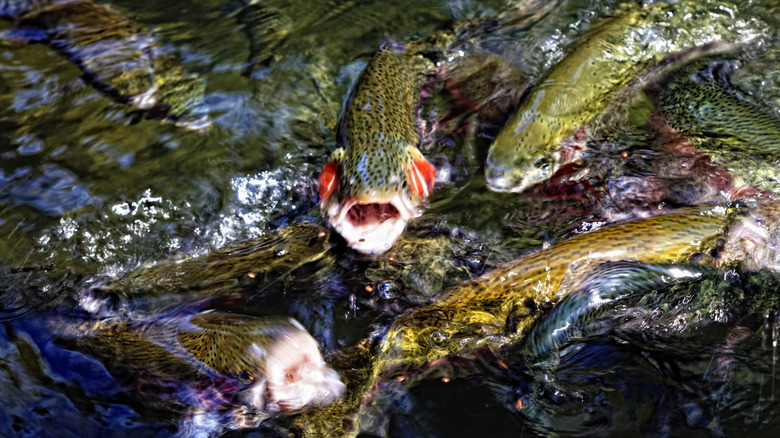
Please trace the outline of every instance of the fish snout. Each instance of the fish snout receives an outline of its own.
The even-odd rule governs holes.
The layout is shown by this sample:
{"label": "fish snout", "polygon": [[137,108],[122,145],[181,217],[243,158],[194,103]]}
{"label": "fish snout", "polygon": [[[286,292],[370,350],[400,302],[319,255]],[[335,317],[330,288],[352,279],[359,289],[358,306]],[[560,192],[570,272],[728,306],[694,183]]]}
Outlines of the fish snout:
{"label": "fish snout", "polygon": [[492,165],[488,162],[485,168],[485,173],[486,185],[491,191],[498,192],[511,192],[518,193],[523,191],[539,182],[549,178],[549,176],[541,175],[532,169],[528,169],[524,166],[511,168],[499,165]]}

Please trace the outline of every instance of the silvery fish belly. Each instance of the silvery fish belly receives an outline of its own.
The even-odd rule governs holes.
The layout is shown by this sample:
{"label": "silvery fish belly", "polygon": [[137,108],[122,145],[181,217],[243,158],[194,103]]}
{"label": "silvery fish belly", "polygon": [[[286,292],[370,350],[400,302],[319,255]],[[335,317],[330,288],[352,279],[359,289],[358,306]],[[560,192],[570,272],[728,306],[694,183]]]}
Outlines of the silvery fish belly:
{"label": "silvery fish belly", "polygon": [[78,0],[67,2],[12,2],[0,4],[0,15],[14,17],[16,21],[14,29],[7,33],[6,38],[12,37],[19,41],[46,41],[78,65],[82,70],[87,81],[118,100],[127,103],[147,112],[152,117],[162,119],[191,130],[204,131],[212,126],[204,99],[205,86],[202,79],[185,72],[176,59],[160,50],[159,43],[150,30],[122,14],[114,8],[87,0]]}
{"label": "silvery fish belly", "polygon": [[696,48],[711,45],[711,50],[717,50],[718,42],[742,43],[762,38],[768,31],[768,26],[758,18],[749,24],[710,12],[707,2],[680,1],[672,4],[657,3],[640,8],[628,6],[611,16],[597,21],[586,34],[577,40],[562,59],[540,78],[498,135],[489,150],[485,165],[486,183],[490,190],[520,192],[553,176],[561,167],[578,159],[584,149],[580,133],[599,124],[600,120],[618,97],[630,100],[632,92],[651,76],[679,58],[697,56]]}
{"label": "silvery fish belly", "polygon": [[339,147],[329,158],[319,177],[319,189],[322,212],[328,222],[346,241],[350,247],[362,253],[376,255],[386,252],[402,234],[410,220],[418,214],[418,206],[433,190],[435,170],[418,149],[421,138],[417,121],[419,106],[419,87],[428,62],[424,58],[403,46],[389,41],[384,41],[379,51],[365,68],[353,90],[340,124]]}
{"label": "silvery fish belly", "polygon": [[176,314],[147,321],[113,318],[90,321],[51,318],[47,323],[69,348],[94,357],[104,363],[112,374],[125,377],[119,380],[153,383],[166,381],[169,386],[180,382],[182,394],[194,391],[194,386],[186,382],[210,381],[219,391],[221,382],[232,382],[222,389],[228,392],[222,399],[244,406],[266,418],[270,415],[309,406],[325,405],[341,397],[345,388],[337,373],[325,364],[316,341],[298,322],[290,318],[274,317],[258,317],[231,313],[206,311],[194,314]]}

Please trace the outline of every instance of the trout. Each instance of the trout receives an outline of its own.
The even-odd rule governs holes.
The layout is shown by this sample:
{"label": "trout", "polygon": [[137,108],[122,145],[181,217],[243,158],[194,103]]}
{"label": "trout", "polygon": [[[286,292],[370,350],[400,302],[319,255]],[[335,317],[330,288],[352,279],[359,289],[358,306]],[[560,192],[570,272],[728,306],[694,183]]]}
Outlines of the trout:
{"label": "trout", "polygon": [[318,182],[322,213],[328,222],[346,241],[351,248],[368,255],[377,255],[387,251],[402,234],[410,220],[419,214],[418,207],[433,191],[435,169],[418,149],[421,139],[420,129],[417,123],[421,80],[434,66],[414,49],[385,40],[377,53],[361,74],[351,94],[341,121],[337,142],[339,146],[330,156],[321,173]]}
{"label": "trout", "polygon": [[341,397],[345,388],[337,373],[325,364],[315,339],[295,319],[278,317],[258,317],[231,313],[206,311],[193,314],[174,314],[148,320],[133,320],[117,318],[84,321],[57,317],[49,318],[45,323],[66,347],[89,355],[105,363],[109,371],[116,376],[131,375],[130,379],[148,382],[179,382],[183,385],[204,379],[215,384],[226,380],[233,383],[237,402],[259,413],[262,420],[273,414],[312,405],[325,405]]}
{"label": "trout", "polygon": [[[594,231],[578,235],[517,259],[477,278],[445,291],[441,299],[431,304],[407,310],[396,318],[386,332],[344,351],[328,362],[344,377],[347,388],[344,400],[320,409],[307,410],[293,423],[306,436],[355,436],[364,426],[360,413],[371,401],[378,385],[393,379],[407,382],[428,368],[452,357],[469,358],[482,351],[499,351],[523,341],[533,324],[546,314],[544,310],[579,289],[581,282],[593,283],[593,279],[582,274],[589,272],[586,265],[622,260],[635,260],[639,263],[660,264],[696,262],[700,255],[715,252],[725,235],[729,247],[745,247],[745,240],[760,241],[750,229],[734,223],[771,223],[766,218],[745,220],[743,210],[717,207],[694,207],[671,213],[605,226]],[[728,249],[726,262],[744,260],[745,254],[736,249]],[[691,271],[682,278],[696,274]],[[776,215],[773,224],[780,220]]]}
{"label": "trout", "polygon": [[[721,50],[715,42],[728,40],[735,44],[748,41],[762,30],[760,25],[756,32],[749,32],[743,23],[710,11],[708,5],[689,1],[682,1],[670,5],[661,2],[641,8],[627,7],[613,15],[599,21],[568,51],[567,55],[542,77],[499,133],[489,150],[485,165],[486,182],[490,190],[519,192],[548,179],[565,165],[576,161],[585,149],[577,133],[587,125],[595,125],[622,92],[628,93],[660,72],[676,59],[697,56],[695,48],[713,43],[712,51]],[[573,136],[576,141],[565,141]]]}
{"label": "trout", "polygon": [[718,146],[731,147],[748,153],[761,155],[776,154],[780,145],[780,117],[777,113],[738,96],[728,80],[728,62],[716,62],[702,68],[698,63],[684,69],[662,88],[659,99],[659,108],[670,125],[678,131],[697,137],[713,137],[721,139]]}
{"label": "trout", "polygon": [[204,99],[205,85],[201,78],[185,72],[179,62],[172,56],[162,52],[160,45],[149,29],[119,12],[115,8],[88,0],[79,0],[65,2],[39,0],[35,1],[0,1],[0,15],[16,18],[15,27],[3,36],[24,42],[35,41],[47,42],[80,67],[87,81],[117,100],[145,111],[152,117],[168,121],[185,128],[199,132],[207,131],[211,125],[207,106]]}

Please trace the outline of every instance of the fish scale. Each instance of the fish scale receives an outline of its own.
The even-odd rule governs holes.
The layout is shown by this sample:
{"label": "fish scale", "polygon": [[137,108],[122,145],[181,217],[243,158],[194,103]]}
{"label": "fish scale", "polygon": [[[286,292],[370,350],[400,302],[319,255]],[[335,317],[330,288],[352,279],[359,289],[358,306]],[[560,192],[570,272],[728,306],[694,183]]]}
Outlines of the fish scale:
{"label": "fish scale", "polygon": [[[697,136],[716,136],[724,140],[718,142],[718,146],[732,147],[746,152],[763,155],[776,153],[780,144],[780,115],[739,97],[729,88],[727,83],[706,77],[698,70],[703,66],[697,63],[692,66],[684,69],[662,89],[659,99],[659,106],[668,123],[678,131]],[[712,65],[705,68],[711,69]]]}
{"label": "fish scale", "polygon": [[[399,383],[414,378],[427,368],[451,357],[468,357],[484,349],[496,351],[519,344],[533,325],[559,300],[580,287],[582,282],[593,282],[587,265],[620,260],[634,260],[638,263],[665,264],[695,261],[695,256],[716,249],[724,237],[745,221],[747,211],[739,208],[693,207],[674,212],[610,225],[579,235],[517,259],[477,278],[445,291],[440,300],[432,304],[409,309],[395,319],[389,329],[376,341],[368,339],[344,350],[329,362],[345,377],[348,387],[343,400],[318,410],[307,411],[294,420],[295,427],[305,436],[357,436],[362,426],[361,410],[382,381],[392,386],[394,376]],[[761,211],[765,221],[774,214],[770,207]],[[735,262],[745,255],[738,251],[726,261]],[[780,215],[769,221],[776,225]]]}
{"label": "fish scale", "polygon": [[532,356],[536,366],[557,360],[557,353],[574,338],[582,337],[587,332],[591,322],[601,320],[604,313],[633,296],[646,294],[675,285],[692,282],[700,279],[707,271],[705,267],[674,264],[651,264],[628,260],[619,260],[598,263],[583,267],[582,271],[571,276],[577,279],[570,285],[560,285],[568,291],[567,297],[555,307],[553,311],[533,329],[533,335],[524,345],[524,353]]}
{"label": "fish scale", "polygon": [[79,323],[65,319],[52,318],[48,323],[62,339],[72,339],[77,348],[99,357],[112,357],[140,378],[193,379],[200,375],[214,377],[220,374],[238,379],[249,383],[257,371],[262,371],[262,358],[249,357],[248,350],[254,343],[265,348],[289,332],[302,330],[298,325],[292,324],[288,318],[260,318],[246,315],[212,312],[157,318],[149,321],[133,321],[117,318]]}
{"label": "fish scale", "polygon": [[563,166],[578,159],[584,146],[562,147],[562,141],[575,135],[578,130],[589,125],[598,125],[600,120],[619,98],[630,101],[637,86],[668,68],[668,64],[698,55],[697,48],[713,44],[708,50],[716,51],[720,40],[736,44],[762,38],[757,36],[767,32],[767,25],[758,19],[750,22],[735,21],[717,10],[717,4],[708,2],[680,1],[672,4],[660,2],[640,8],[629,6],[597,22],[568,52],[565,57],[542,76],[497,136],[488,153],[485,166],[486,182],[490,190],[520,192],[551,177]]}
{"label": "fish scale", "polygon": [[712,251],[728,226],[734,220],[735,212],[721,208],[702,207],[606,226],[591,232],[578,235],[540,251],[520,258],[489,273],[446,292],[440,300],[429,306],[410,310],[398,319],[388,333],[383,349],[387,367],[391,368],[399,362],[406,366],[419,366],[449,355],[459,355],[483,348],[516,343],[535,319],[543,305],[554,302],[564,293],[560,288],[561,283],[572,266],[603,261],[627,259],[650,263],[674,263],[685,262],[695,255]]}
{"label": "fish scale", "polygon": [[417,118],[419,94],[418,88],[423,74],[410,67],[409,58],[420,56],[404,52],[398,53],[389,48],[382,48],[366,67],[362,76],[365,80],[357,84],[347,108],[340,134],[340,143],[346,146],[342,167],[341,183],[347,190],[347,195],[358,197],[370,191],[396,191],[404,189],[407,183],[406,170],[409,166],[409,155],[403,150],[409,146],[416,146],[420,140]]}

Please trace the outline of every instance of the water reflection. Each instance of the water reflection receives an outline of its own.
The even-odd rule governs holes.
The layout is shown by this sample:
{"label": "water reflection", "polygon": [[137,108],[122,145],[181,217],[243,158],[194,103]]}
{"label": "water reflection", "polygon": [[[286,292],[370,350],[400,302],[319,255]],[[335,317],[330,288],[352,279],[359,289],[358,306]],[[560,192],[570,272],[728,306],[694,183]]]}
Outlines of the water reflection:
{"label": "water reflection", "polygon": [[[314,178],[335,144],[335,123],[348,91],[386,33],[400,42],[426,36],[472,16],[494,17],[525,4],[490,1],[348,2],[338,11],[326,0],[312,6],[258,1],[283,18],[286,6],[305,15],[272,50],[257,35],[251,15],[238,17],[247,3],[204,0],[185,3],[116,1],[111,6],[144,27],[143,40],[176,60],[178,74],[203,82],[202,98],[213,127],[208,133],[192,132],[139,111],[81,79],[85,69],[47,44],[0,46],[0,376],[6,395],[0,405],[0,434],[11,436],[146,436],[244,434],[279,436],[296,427],[296,415],[273,417],[257,429],[243,428],[218,409],[189,414],[197,399],[173,396],[183,385],[141,384],[131,372],[118,380],[95,355],[65,348],[46,321],[62,313],[80,322],[153,320],[166,312],[231,312],[257,318],[280,314],[296,318],[315,339],[329,363],[364,339],[375,339],[407,308],[432,303],[444,291],[523,254],[612,223],[696,203],[727,205],[745,185],[760,187],[770,199],[777,186],[775,159],[732,155],[724,148],[697,149],[683,138],[667,136],[646,120],[653,107],[643,98],[625,110],[626,125],[604,119],[604,130],[591,136],[579,167],[520,196],[487,192],[481,168],[487,149],[522,92],[558,61],[594,21],[616,9],[616,2],[559,1],[537,21],[508,24],[460,47],[467,72],[427,88],[421,119],[440,123],[425,151],[441,175],[426,211],[387,255],[364,259],[318,224]],[[612,302],[578,323],[585,329],[542,357],[523,349],[482,352],[476,360],[440,364],[424,376],[383,386],[361,419],[367,433],[394,436],[616,435],[640,432],[646,435],[776,433],[775,371],[778,328],[772,275],[706,271],[702,278]],[[771,110],[778,109],[777,40],[771,34],[757,53],[737,59],[730,85]],[[756,8],[724,2],[721,17],[749,27]],[[225,382],[209,380],[200,387],[211,401],[230,390]],[[775,29],[778,20],[768,12],[760,20]],[[3,19],[0,30],[11,31],[15,23]]]}

